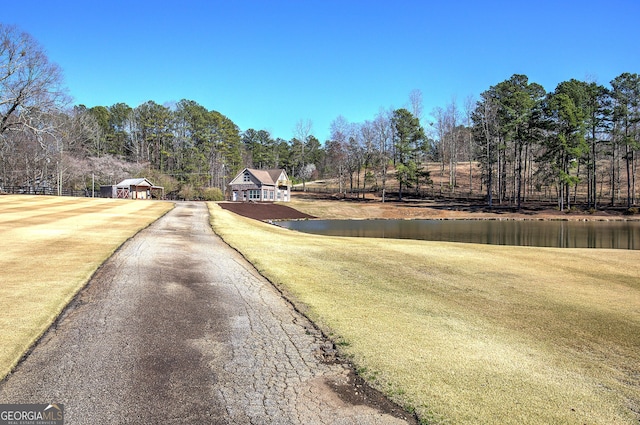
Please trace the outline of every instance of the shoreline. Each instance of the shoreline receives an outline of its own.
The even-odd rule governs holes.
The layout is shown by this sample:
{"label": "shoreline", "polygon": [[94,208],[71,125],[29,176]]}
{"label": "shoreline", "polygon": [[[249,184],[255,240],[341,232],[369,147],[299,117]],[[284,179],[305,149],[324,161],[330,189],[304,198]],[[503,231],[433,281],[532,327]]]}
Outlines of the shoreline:
{"label": "shoreline", "polygon": [[291,202],[279,204],[288,206],[319,219],[421,219],[444,220],[502,220],[563,221],[640,221],[640,215],[625,215],[621,208],[614,208],[602,210],[597,210],[592,213],[585,211],[559,211],[546,204],[531,204],[519,211],[515,211],[513,206],[494,206],[492,210],[485,204],[464,201],[413,200],[397,201],[397,200],[382,202],[378,199],[354,199],[329,197],[306,193],[302,194],[294,192]]}

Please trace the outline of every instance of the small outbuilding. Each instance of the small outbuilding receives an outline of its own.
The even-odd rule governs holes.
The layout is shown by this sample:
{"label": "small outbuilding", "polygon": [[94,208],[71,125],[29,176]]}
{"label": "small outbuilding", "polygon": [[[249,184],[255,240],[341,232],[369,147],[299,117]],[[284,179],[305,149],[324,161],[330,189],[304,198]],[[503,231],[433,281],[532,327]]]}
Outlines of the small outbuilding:
{"label": "small outbuilding", "polygon": [[100,191],[101,197],[125,199],[141,199],[164,198],[164,187],[153,185],[147,178],[135,178],[133,179],[125,179],[116,185],[106,186],[101,186]]}
{"label": "small outbuilding", "polygon": [[272,202],[279,201],[290,202],[291,183],[285,170],[283,169],[267,169],[265,170],[244,168],[229,184],[232,194],[232,201],[263,201]]}

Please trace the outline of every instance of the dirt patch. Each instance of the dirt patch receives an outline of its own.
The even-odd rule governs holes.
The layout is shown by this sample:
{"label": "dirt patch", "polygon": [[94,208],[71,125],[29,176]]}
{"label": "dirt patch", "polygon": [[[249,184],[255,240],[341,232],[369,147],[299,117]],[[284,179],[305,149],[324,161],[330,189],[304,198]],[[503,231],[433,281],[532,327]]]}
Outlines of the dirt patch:
{"label": "dirt patch", "polygon": [[363,405],[371,407],[383,413],[385,413],[402,420],[411,425],[416,425],[419,423],[416,415],[407,411],[392,401],[380,392],[369,385],[361,376],[357,375],[355,371],[350,370],[347,376],[347,382],[327,381],[327,385],[334,391],[343,402],[352,405]]}
{"label": "dirt patch", "polygon": [[293,219],[316,218],[308,214],[303,213],[293,208],[282,205],[270,203],[246,202],[219,202],[220,207],[224,209],[246,217],[258,220],[276,220]]}
{"label": "dirt patch", "polygon": [[404,421],[410,425],[418,425],[418,419],[415,413],[410,412],[391,400],[379,390],[371,386],[364,378],[357,374],[356,370],[353,364],[340,356],[334,344],[327,337],[327,341],[317,350],[316,354],[320,359],[327,364],[340,364],[348,371],[346,375],[338,377],[340,379],[326,379],[325,384],[345,403],[356,406],[361,405],[368,406],[382,412]]}

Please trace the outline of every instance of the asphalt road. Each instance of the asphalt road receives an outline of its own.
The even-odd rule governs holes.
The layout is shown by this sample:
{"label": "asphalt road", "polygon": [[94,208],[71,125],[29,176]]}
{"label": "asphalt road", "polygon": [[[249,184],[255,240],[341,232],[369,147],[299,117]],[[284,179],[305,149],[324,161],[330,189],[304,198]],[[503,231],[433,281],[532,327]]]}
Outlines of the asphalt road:
{"label": "asphalt road", "polygon": [[350,369],[340,362],[326,362],[326,356],[331,354],[331,344],[237,253],[226,245],[209,229],[207,205],[199,203],[180,203],[168,214],[130,240],[105,263],[56,324],[41,340],[30,354],[0,386],[0,403],[64,403],[66,424],[398,424],[407,422],[388,414],[394,407],[383,407],[356,383]]}

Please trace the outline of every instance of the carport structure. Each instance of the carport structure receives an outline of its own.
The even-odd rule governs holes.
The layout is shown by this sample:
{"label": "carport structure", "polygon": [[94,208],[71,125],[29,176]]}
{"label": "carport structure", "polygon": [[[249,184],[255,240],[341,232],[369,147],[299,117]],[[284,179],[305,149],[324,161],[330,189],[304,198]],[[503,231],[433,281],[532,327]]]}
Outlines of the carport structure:
{"label": "carport structure", "polygon": [[123,199],[151,199],[154,197],[162,199],[164,198],[164,187],[153,185],[147,178],[137,178],[133,179],[125,179],[113,187],[113,197]]}

